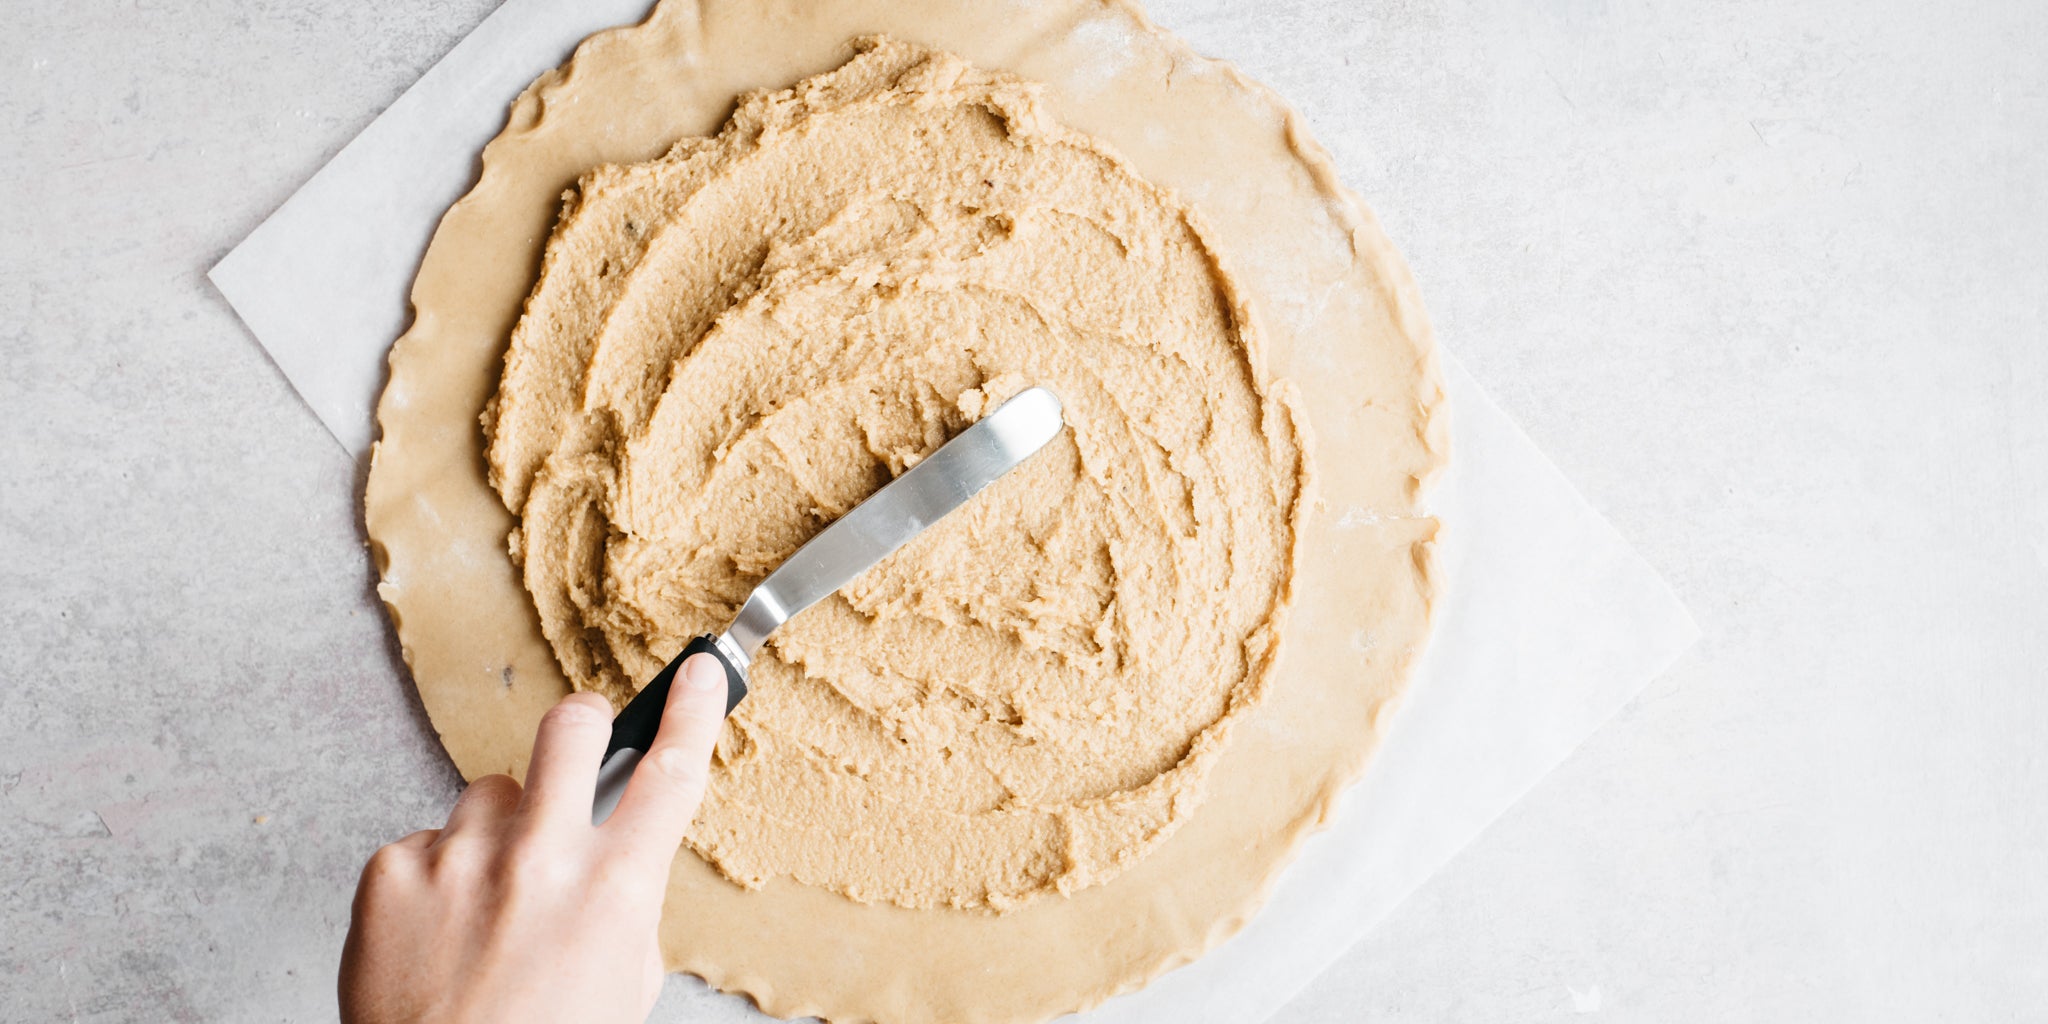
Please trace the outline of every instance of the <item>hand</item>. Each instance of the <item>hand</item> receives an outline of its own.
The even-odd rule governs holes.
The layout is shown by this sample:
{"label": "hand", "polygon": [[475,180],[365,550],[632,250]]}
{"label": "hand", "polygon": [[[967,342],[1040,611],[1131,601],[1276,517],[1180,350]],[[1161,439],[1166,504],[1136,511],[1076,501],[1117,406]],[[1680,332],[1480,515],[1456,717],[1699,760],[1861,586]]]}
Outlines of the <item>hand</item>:
{"label": "hand", "polygon": [[590,824],[595,781],[613,717],[607,701],[593,694],[571,694],[546,714],[538,730],[525,787],[504,774],[478,778],[461,796],[443,829],[417,832],[376,852],[362,873],[341,965],[339,991],[341,1018],[349,1024],[488,1022],[643,1022],[658,995],[664,972],[656,934],[672,860],[705,792],[711,751],[725,712],[726,682],[718,661],[701,653],[685,662],[670,693],[658,737],[638,766],[615,813],[600,826]]}

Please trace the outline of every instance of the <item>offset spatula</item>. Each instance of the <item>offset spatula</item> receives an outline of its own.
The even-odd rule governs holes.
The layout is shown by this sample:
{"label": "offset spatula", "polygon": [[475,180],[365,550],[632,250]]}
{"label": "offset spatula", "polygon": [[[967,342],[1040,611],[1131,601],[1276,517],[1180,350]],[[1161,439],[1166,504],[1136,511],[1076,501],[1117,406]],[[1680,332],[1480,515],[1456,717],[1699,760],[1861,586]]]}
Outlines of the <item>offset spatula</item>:
{"label": "offset spatula", "polygon": [[747,695],[747,669],[769,635],[792,616],[839,589],[1049,443],[1063,428],[1061,403],[1050,390],[1036,386],[1017,395],[881,489],[812,538],[756,587],[724,634],[706,634],[691,641],[616,717],[598,781],[592,819],[602,823],[615,807],[636,765],[655,737],[674,676],[689,656],[709,652],[723,664],[728,686],[727,714]]}

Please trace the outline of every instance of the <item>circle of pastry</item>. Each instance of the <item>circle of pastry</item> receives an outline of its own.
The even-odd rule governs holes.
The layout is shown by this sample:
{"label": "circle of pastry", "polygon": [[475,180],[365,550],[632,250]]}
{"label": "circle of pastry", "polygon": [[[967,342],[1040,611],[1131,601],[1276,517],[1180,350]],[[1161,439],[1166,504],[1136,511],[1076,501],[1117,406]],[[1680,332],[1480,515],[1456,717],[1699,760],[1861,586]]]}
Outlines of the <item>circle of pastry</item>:
{"label": "circle of pastry", "polygon": [[656,162],[597,168],[579,182],[547,247],[540,279],[513,336],[489,421],[491,481],[519,520],[512,543],[544,632],[571,684],[625,702],[695,635],[723,630],[755,584],[826,525],[1019,389],[1045,384],[1062,398],[1068,430],[1048,448],[875,568],[778,629],[751,667],[752,695],[730,718],[689,845],[733,881],[753,888],[780,876],[865,901],[998,910],[1103,883],[1165,839],[1200,805],[1207,770],[1264,687],[1287,600],[1304,463],[1289,384],[1264,379],[1252,323],[1192,213],[1096,142],[1057,125],[1031,84],[910,43],[869,40],[852,62],[786,90],[750,95],[715,139],[688,139]]}
{"label": "circle of pastry", "polygon": [[429,718],[464,776],[523,771],[539,716],[573,686],[623,699],[692,633],[719,628],[750,585],[823,524],[1018,388],[1044,382],[1065,399],[1072,429],[971,504],[775,635],[723,744],[712,802],[672,869],[661,935],[667,963],[781,1015],[889,1022],[1038,1022],[1132,990],[1235,933],[1372,753],[1428,635],[1436,528],[1421,495],[1444,461],[1446,423],[1430,334],[1406,266],[1289,109],[1234,70],[1195,55],[1124,0],[664,0],[642,25],[597,34],[520,96],[471,189],[442,219],[414,282],[415,323],[393,348],[365,507],[380,588]]}

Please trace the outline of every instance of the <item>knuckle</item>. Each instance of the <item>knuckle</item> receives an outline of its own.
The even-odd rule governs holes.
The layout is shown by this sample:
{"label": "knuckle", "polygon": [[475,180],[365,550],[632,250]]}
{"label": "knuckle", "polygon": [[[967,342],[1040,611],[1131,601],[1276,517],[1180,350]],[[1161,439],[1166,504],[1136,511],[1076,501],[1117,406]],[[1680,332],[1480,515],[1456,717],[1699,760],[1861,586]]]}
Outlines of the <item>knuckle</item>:
{"label": "knuckle", "polygon": [[610,704],[599,695],[588,693],[575,693],[565,698],[544,714],[543,728],[581,728],[610,724]]}
{"label": "knuckle", "polygon": [[667,746],[651,752],[644,763],[659,776],[677,787],[692,791],[701,791],[708,781],[708,761],[673,746]]}
{"label": "knuckle", "polygon": [[494,865],[495,880],[511,896],[559,893],[576,888],[578,870],[572,859],[555,850],[544,847],[518,845],[509,849]]}
{"label": "knuckle", "polygon": [[366,864],[366,875],[380,876],[389,874],[399,869],[400,863],[406,856],[405,851],[394,844],[381,847],[372,853]]}
{"label": "knuckle", "polygon": [[645,866],[621,857],[614,857],[605,860],[592,870],[590,890],[595,894],[618,900],[624,907],[641,907],[651,903],[658,908],[665,894],[667,873],[647,870]]}
{"label": "knuckle", "polygon": [[516,797],[520,791],[520,783],[509,775],[500,772],[479,777],[470,783],[469,792],[480,798],[489,798],[505,796]]}
{"label": "knuckle", "polygon": [[396,843],[383,846],[371,854],[365,865],[361,878],[361,885],[366,888],[384,886],[412,872],[417,866],[417,852]]}
{"label": "knuckle", "polygon": [[508,775],[494,774],[480,777],[470,782],[458,798],[455,811],[451,815],[449,824],[454,827],[462,818],[480,815],[488,818],[517,802],[522,792],[520,783]]}
{"label": "knuckle", "polygon": [[489,845],[480,837],[463,833],[455,833],[444,838],[431,849],[429,859],[430,870],[438,877],[465,879],[475,877],[489,858]]}

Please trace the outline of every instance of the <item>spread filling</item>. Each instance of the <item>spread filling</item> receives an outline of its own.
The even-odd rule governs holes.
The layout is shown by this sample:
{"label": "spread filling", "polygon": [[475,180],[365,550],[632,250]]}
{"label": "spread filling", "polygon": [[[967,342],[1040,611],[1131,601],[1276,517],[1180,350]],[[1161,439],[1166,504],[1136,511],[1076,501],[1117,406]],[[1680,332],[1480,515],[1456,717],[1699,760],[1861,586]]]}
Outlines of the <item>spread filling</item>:
{"label": "spread filling", "polygon": [[686,140],[659,161],[594,170],[569,194],[486,417],[490,481],[519,520],[510,542],[548,640],[571,683],[623,703],[694,635],[724,630],[752,587],[819,530],[1017,391],[1041,383],[1061,396],[1069,428],[1046,448],[884,562],[778,629],[751,668],[752,691],[725,728],[690,847],[741,886],[783,877],[862,901],[1000,911],[1108,881],[1167,838],[1201,803],[1205,776],[1269,679],[1289,595],[1307,472],[1306,437],[1288,385],[1264,376],[1254,324],[1194,212],[1093,140],[1057,124],[1035,86],[908,43],[868,39],[850,64],[782,91],[748,95],[717,137]]}

